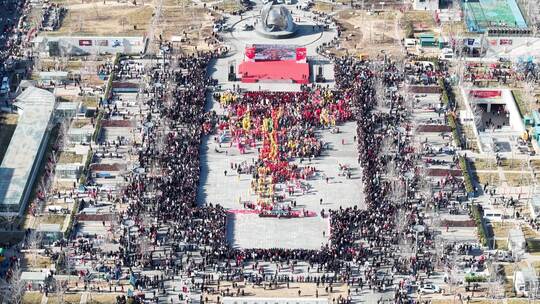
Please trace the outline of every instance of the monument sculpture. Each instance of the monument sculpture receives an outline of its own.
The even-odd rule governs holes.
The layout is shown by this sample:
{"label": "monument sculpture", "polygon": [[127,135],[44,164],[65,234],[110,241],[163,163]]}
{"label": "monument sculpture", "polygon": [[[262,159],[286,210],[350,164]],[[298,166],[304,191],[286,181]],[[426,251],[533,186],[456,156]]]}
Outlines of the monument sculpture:
{"label": "monument sculpture", "polygon": [[296,29],[296,25],[293,20],[291,14],[287,8],[283,6],[273,6],[271,1],[261,8],[260,19],[256,26],[256,31],[263,36],[270,38],[280,39],[281,38],[288,38],[294,35]]}

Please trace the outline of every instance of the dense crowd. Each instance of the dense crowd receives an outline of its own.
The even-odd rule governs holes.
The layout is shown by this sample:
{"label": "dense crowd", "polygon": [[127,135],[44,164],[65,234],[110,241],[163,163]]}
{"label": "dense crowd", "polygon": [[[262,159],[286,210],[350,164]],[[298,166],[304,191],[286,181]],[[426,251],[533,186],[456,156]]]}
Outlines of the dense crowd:
{"label": "dense crowd", "polygon": [[[124,225],[120,254],[123,266],[166,270],[171,273],[203,271],[209,267],[221,271],[223,280],[230,280],[243,275],[245,266],[262,261],[291,265],[304,260],[321,274],[300,278],[304,281],[347,282],[357,289],[369,288],[382,291],[394,285],[393,273],[417,275],[419,271],[429,272],[432,268],[428,253],[422,257],[402,258],[394,249],[400,238],[413,236],[413,226],[423,224],[422,217],[406,199],[399,203],[388,198],[393,184],[384,178],[387,164],[391,161],[398,169],[400,178],[397,182],[404,183],[408,172],[415,172],[407,134],[399,131],[399,126],[405,119],[404,98],[393,90],[387,96],[388,111],[378,111],[377,80],[385,87],[397,87],[404,77],[393,62],[385,62],[382,68],[375,68],[366,62],[350,58],[338,59],[335,66],[337,89],[331,90],[314,86],[304,87],[301,93],[280,93],[248,92],[243,94],[215,95],[232,115],[222,117],[204,110],[208,87],[216,82],[206,77],[206,66],[214,54],[201,54],[178,58],[171,69],[156,69],[151,72],[154,85],[142,92],[148,97],[146,105],[151,109],[142,124],[149,125],[138,148],[140,165],[146,172],[132,175],[122,198],[130,207],[122,214]],[[330,241],[319,250],[285,249],[238,249],[228,246],[226,236],[226,210],[219,205],[197,206],[197,191],[200,175],[199,147],[203,135],[217,132],[214,140],[219,141],[226,133],[235,139],[239,150],[255,141],[269,141],[259,152],[259,160],[245,170],[256,180],[266,167],[275,182],[304,177],[297,174],[302,167],[288,165],[287,160],[293,158],[317,158],[323,145],[315,134],[315,128],[334,128],[342,122],[353,119],[357,122],[358,161],[362,168],[366,209],[359,206],[329,211],[331,230]],[[255,275],[249,274],[248,279],[254,283],[299,281],[300,277]],[[396,303],[406,303],[405,281],[396,285]],[[184,254],[198,248],[203,261],[189,260],[183,263]],[[389,154],[382,150],[382,142],[390,142],[397,152]],[[154,248],[171,243],[173,249],[162,251],[155,259]],[[372,265],[362,269],[361,275],[353,274],[351,265]],[[406,214],[405,225],[396,226],[395,220],[398,214]],[[205,279],[198,286],[204,291],[213,279]],[[376,270],[385,267],[393,269],[383,276]],[[147,282],[148,277],[138,276],[136,283]],[[412,189],[416,180],[414,174],[409,184]],[[350,301],[350,297],[340,299],[342,303]],[[276,144],[267,137],[275,135]],[[417,250],[421,251],[422,245],[417,244]],[[276,167],[283,162],[284,168]],[[425,240],[431,236],[425,233]],[[273,119],[265,121],[265,116]]]}

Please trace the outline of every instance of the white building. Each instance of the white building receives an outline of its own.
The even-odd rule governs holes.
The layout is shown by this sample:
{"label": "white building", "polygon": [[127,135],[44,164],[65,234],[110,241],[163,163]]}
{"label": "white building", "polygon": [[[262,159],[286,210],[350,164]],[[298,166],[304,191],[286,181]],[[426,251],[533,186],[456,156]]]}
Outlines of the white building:
{"label": "white building", "polygon": [[527,297],[530,295],[536,295],[538,290],[538,279],[535,270],[532,268],[524,268],[526,269],[519,270],[514,272],[513,280],[514,282],[514,287],[517,297]]}
{"label": "white building", "polygon": [[529,209],[531,218],[534,219],[538,218],[540,215],[540,195],[536,194],[534,194],[529,202]]}
{"label": "white building", "polygon": [[439,0],[414,0],[413,3],[413,9],[416,10],[427,10],[431,11],[438,10],[439,8]]}
{"label": "white building", "polygon": [[59,36],[57,37],[40,35],[32,41],[34,49],[43,57],[49,57],[66,55],[75,56],[81,56],[95,54],[114,54],[118,53],[129,54],[140,54],[144,49],[144,39],[142,36],[134,37],[83,37]]}
{"label": "white building", "polygon": [[524,253],[525,251],[526,246],[526,242],[525,237],[523,232],[520,227],[516,227],[514,228],[509,230],[508,235],[508,250],[511,251],[514,257],[518,256]]}
{"label": "white building", "polygon": [[16,99],[16,105],[20,114],[17,126],[0,167],[0,214],[9,216],[22,215],[31,192],[39,170],[43,156],[46,150],[50,132],[53,122],[53,114],[56,102],[54,94],[48,91],[34,87],[27,87]]}

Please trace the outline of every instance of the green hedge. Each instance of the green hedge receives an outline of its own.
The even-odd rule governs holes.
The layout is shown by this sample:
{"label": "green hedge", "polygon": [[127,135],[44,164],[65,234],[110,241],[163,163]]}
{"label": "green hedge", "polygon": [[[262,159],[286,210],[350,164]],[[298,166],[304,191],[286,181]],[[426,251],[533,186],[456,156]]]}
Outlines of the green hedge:
{"label": "green hedge", "polygon": [[467,274],[465,277],[465,282],[468,283],[486,282],[487,280],[487,278],[485,276],[473,274]]}
{"label": "green hedge", "polygon": [[527,247],[527,251],[533,253],[540,252],[540,239],[527,239],[526,241]]}
{"label": "green hedge", "polygon": [[452,130],[452,133],[455,145],[459,148],[463,148],[463,144],[461,134],[461,127],[459,123],[450,112],[447,116],[448,126],[450,126]]}
{"label": "green hedge", "polygon": [[484,246],[487,246],[487,242],[488,238],[487,239],[487,234],[482,223],[482,212],[479,205],[472,205],[471,209],[472,217],[476,224],[480,243]]}
{"label": "green hedge", "polygon": [[405,25],[405,34],[406,38],[414,38],[414,26],[412,21],[407,21]]}
{"label": "green hedge", "polygon": [[522,119],[526,114],[529,114],[526,108],[521,92],[519,92],[516,90],[511,90],[512,94],[519,112],[519,113]]}
{"label": "green hedge", "polygon": [[93,141],[97,143],[101,131],[102,119],[103,115],[101,111],[100,111],[98,115],[96,120],[96,124],[94,132],[92,136],[92,141]]}
{"label": "green hedge", "polygon": [[438,84],[440,86],[441,90],[441,98],[444,105],[448,105],[449,101],[449,98],[447,90],[445,83],[446,82],[442,79],[439,79]]}
{"label": "green hedge", "polygon": [[470,173],[470,169],[468,161],[465,157],[460,155],[459,157],[459,161],[460,167],[462,171],[463,176],[466,190],[469,193],[475,193],[474,189],[472,177]]}
{"label": "green hedge", "polygon": [[88,171],[89,167],[92,162],[93,156],[93,150],[89,149],[88,152],[85,164],[82,170],[81,175],[79,179],[79,184],[83,185],[85,184],[88,173]]}
{"label": "green hedge", "polygon": [[73,208],[71,211],[71,215],[70,213],[69,218],[70,216],[69,220],[68,225],[66,229],[63,234],[64,238],[69,238],[73,229],[74,223],[75,223],[75,219],[80,207],[80,203],[78,199],[76,199],[74,203]]}
{"label": "green hedge", "polygon": [[[117,53],[113,62],[113,70],[112,70],[107,83],[105,91],[103,95],[103,98],[108,100],[110,97],[113,85],[113,81],[114,81],[116,76],[115,73],[116,66],[117,66],[123,54]],[[102,113],[101,109],[98,109],[98,115],[96,121],[96,127],[94,131],[94,133],[92,137],[92,140],[97,143],[97,141],[99,137],[101,129],[101,121],[103,116]]]}

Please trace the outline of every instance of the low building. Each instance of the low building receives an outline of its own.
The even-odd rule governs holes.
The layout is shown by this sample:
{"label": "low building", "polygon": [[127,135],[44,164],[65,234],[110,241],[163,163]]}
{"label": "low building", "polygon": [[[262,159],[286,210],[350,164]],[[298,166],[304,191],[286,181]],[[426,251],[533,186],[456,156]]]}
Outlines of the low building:
{"label": "low building", "polygon": [[510,229],[508,233],[508,250],[512,252],[513,256],[516,257],[524,253],[525,251],[526,246],[526,242],[524,234],[521,228],[517,227],[516,228]]}
{"label": "low building", "polygon": [[58,224],[43,224],[43,223],[38,226],[37,232],[41,237],[41,242],[46,245],[50,245],[59,240],[62,239],[63,235],[62,230],[62,225]]}
{"label": "low building", "polygon": [[413,9],[416,10],[425,10],[434,11],[439,9],[439,0],[414,0],[413,5]]}
{"label": "low building", "polygon": [[77,114],[80,104],[81,103],[71,102],[59,102],[57,106],[55,112],[55,116],[56,118],[61,120],[66,119],[70,119],[74,118]]}
{"label": "low building", "polygon": [[39,76],[42,83],[47,84],[51,83],[58,84],[62,84],[68,81],[69,77],[69,72],[63,71],[44,71],[39,73]]}
{"label": "low building", "polygon": [[536,194],[535,195],[534,194],[529,202],[529,207],[530,215],[532,219],[538,219],[536,218],[540,217],[540,195]]}
{"label": "low building", "polygon": [[94,128],[90,125],[87,125],[80,128],[71,128],[67,133],[67,137],[69,142],[73,144],[82,143],[90,143],[91,140],[94,132]]}
{"label": "low building", "polygon": [[114,54],[121,53],[128,54],[139,53],[144,50],[144,37],[140,36],[136,37],[100,37],[96,36],[92,37],[52,36],[48,36],[40,35],[32,40],[34,49],[43,57],[50,57],[66,55],[69,56],[82,56],[94,54]]}
{"label": "low building", "polygon": [[421,34],[419,37],[419,45],[422,47],[436,47],[437,45],[437,41],[433,34]]}
{"label": "low building", "polygon": [[49,274],[49,272],[47,271],[43,271],[39,272],[35,271],[30,271],[32,272],[22,272],[21,275],[20,280],[26,283],[27,286],[31,286],[32,289],[38,290],[40,286],[44,284]]}
{"label": "low building", "polygon": [[46,150],[50,132],[53,125],[53,117],[56,101],[54,94],[48,91],[34,87],[28,87],[17,97],[15,105],[20,113],[19,120],[0,167],[0,215],[8,216],[21,215],[24,211],[39,170]]}
{"label": "low building", "polygon": [[530,268],[525,268],[514,272],[513,278],[515,294],[519,297],[529,297],[529,295],[533,295],[537,294],[538,288],[538,278],[534,269],[529,267]]}
{"label": "low building", "polygon": [[56,169],[56,176],[60,179],[71,179],[69,180],[78,179],[79,177],[82,169],[82,165],[78,164],[57,164]]}

